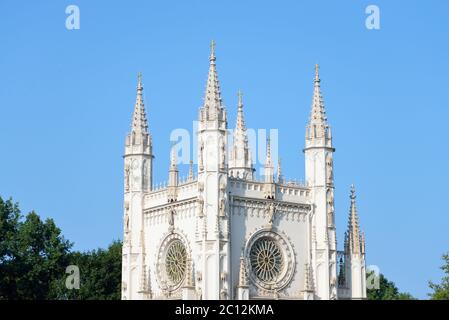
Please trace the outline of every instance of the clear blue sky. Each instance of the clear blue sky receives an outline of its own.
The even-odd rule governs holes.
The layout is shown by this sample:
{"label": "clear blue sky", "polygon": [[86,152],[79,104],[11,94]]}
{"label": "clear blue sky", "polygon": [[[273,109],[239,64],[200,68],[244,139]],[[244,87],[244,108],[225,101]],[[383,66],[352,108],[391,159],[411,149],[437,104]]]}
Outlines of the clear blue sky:
{"label": "clear blue sky", "polygon": [[[34,209],[43,217],[52,217],[68,239],[75,242],[75,248],[83,250],[107,246],[113,239],[122,238],[122,158],[124,138],[128,130],[135,97],[136,73],[143,71],[150,126],[154,141],[156,182],[166,180],[169,154],[169,134],[173,128],[190,128],[201,103],[207,74],[210,39],[217,41],[218,69],[225,103],[228,107],[231,127],[235,122],[236,91],[240,88],[244,91],[247,125],[253,128],[279,128],[279,148],[285,176],[301,179],[304,175],[303,160],[304,130],[310,109],[314,63],[320,62],[323,93],[334,136],[337,222],[340,249],[349,209],[349,185],[354,182],[358,192],[358,206],[362,228],[366,231],[368,264],[374,264],[402,290],[426,298],[428,280],[440,279],[440,255],[449,249],[449,213],[447,207],[449,172],[449,91],[448,1],[212,1],[23,1],[1,0],[0,5],[0,135],[2,143],[0,162],[0,195],[18,200],[24,212]],[[365,7],[370,4],[379,5],[381,12],[381,30],[375,31],[365,29]],[[68,31],[65,27],[65,7],[70,4],[78,5],[81,12],[81,30]]]}

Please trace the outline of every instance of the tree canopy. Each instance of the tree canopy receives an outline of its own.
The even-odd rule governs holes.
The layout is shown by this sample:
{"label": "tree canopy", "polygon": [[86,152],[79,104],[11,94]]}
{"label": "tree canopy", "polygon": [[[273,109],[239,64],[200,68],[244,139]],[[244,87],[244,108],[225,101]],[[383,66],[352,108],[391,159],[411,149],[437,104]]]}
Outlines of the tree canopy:
{"label": "tree canopy", "polygon": [[449,253],[447,253],[442,256],[442,259],[444,264],[440,267],[442,271],[443,269],[444,275],[440,284],[436,284],[431,281],[429,283],[429,287],[434,291],[429,294],[430,299],[435,300],[449,300]]}
{"label": "tree canopy", "polygon": [[[0,300],[83,299],[120,299],[121,265],[121,245],[120,241],[114,241],[107,250],[101,249],[85,252],[71,251],[73,244],[64,238],[61,232],[52,219],[43,220],[33,211],[24,216],[20,212],[19,206],[10,199],[5,202],[0,196]],[[66,269],[70,264],[78,267],[80,271],[80,290],[66,288],[65,283],[68,276]]]}
{"label": "tree canopy", "polygon": [[379,276],[379,289],[367,289],[367,296],[368,300],[411,300],[415,299],[411,294],[407,293],[400,292],[394,282],[390,281],[381,273]]}

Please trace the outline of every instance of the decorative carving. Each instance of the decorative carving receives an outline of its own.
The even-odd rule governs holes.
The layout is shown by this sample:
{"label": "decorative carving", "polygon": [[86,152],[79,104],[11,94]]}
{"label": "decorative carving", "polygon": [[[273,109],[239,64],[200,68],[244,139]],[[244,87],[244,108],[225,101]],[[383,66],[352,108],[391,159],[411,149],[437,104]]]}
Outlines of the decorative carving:
{"label": "decorative carving", "polygon": [[200,195],[199,193],[198,198],[198,217],[202,218],[204,215],[204,199],[201,193]]}
{"label": "decorative carving", "polygon": [[169,231],[172,232],[173,232],[174,228],[174,216],[176,212],[175,211],[173,207],[169,207],[171,208],[168,208],[168,217]]}
{"label": "decorative carving", "polygon": [[204,144],[202,140],[200,144],[199,161],[199,170],[202,171],[204,170],[203,156],[204,150]]}
{"label": "decorative carving", "polygon": [[334,227],[334,198],[332,189],[328,189],[327,194],[327,212],[328,226],[332,227],[333,225]]}
{"label": "decorative carving", "polygon": [[328,184],[332,184],[333,182],[333,163],[332,154],[330,153],[328,153],[326,157],[326,166],[327,178],[327,182]]}
{"label": "decorative carving", "polygon": [[271,201],[267,204],[266,208],[268,219],[268,226],[271,228],[273,224],[275,217],[276,210],[275,203]]}
{"label": "decorative carving", "polygon": [[130,167],[131,166],[127,165],[125,167],[125,191],[128,192],[130,188]]}
{"label": "decorative carving", "polygon": [[224,143],[222,139],[220,139],[220,144],[221,156],[220,169],[224,170],[225,169],[226,153],[225,147]]}

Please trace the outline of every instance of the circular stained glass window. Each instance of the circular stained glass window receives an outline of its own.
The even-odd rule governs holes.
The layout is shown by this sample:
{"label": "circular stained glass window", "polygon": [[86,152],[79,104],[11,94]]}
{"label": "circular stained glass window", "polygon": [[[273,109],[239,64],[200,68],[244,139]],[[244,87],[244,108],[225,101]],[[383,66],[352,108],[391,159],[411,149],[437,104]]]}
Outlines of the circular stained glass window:
{"label": "circular stained glass window", "polygon": [[282,271],[283,267],[283,256],[282,251],[278,245],[274,240],[270,238],[265,237],[257,240],[252,246],[250,250],[250,263],[252,271],[257,278],[261,281],[265,283],[271,283],[276,282]]}
{"label": "circular stained glass window", "polygon": [[186,271],[187,257],[187,252],[185,247],[181,240],[173,240],[169,245],[166,252],[165,265],[166,273],[170,281],[173,285],[177,285],[184,279]]}

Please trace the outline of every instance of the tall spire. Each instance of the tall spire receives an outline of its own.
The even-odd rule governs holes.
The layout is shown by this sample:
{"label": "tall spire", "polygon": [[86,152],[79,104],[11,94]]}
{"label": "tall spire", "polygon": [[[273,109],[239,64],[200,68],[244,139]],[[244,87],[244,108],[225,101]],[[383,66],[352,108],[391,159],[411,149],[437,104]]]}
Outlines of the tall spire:
{"label": "tall spire", "polygon": [[278,163],[277,180],[277,182],[281,184],[284,183],[284,177],[282,173],[281,163],[281,159],[279,156]]}
{"label": "tall spire", "polygon": [[237,94],[238,96],[238,105],[237,118],[236,129],[240,131],[246,132],[243,110],[243,94],[239,89]]}
{"label": "tall spire", "polygon": [[265,171],[264,173],[265,177],[265,182],[272,183],[274,178],[274,169],[272,161],[271,150],[271,141],[269,136],[268,135],[267,142],[266,152]]}
{"label": "tall spire", "polygon": [[326,145],[331,146],[331,135],[330,126],[328,125],[324,102],[321,92],[321,81],[319,73],[319,66],[317,63],[315,67],[314,90],[312,102],[311,111],[309,122],[307,126],[306,139],[309,140],[317,140],[324,139]]}
{"label": "tall spire", "polygon": [[209,120],[225,120],[225,116],[223,110],[221,94],[219,82],[216,67],[215,43],[212,39],[209,60],[209,69],[205,95],[203,107],[200,120],[206,119]]}
{"label": "tall spire", "polygon": [[176,150],[174,143],[173,142],[171,149],[170,163],[169,176],[169,182],[168,180],[169,186],[176,186],[178,183],[178,173],[179,173],[177,165]]}
{"label": "tall spire", "polygon": [[348,230],[346,234],[346,238],[348,248],[352,253],[359,254],[363,252],[362,246],[361,235],[358,215],[356,207],[356,201],[355,188],[353,184],[351,187],[351,196],[350,194],[351,204],[348,225]]}
{"label": "tall spire", "polygon": [[131,131],[136,134],[144,134],[148,133],[148,126],[145,109],[143,95],[142,73],[139,72],[138,77],[137,92],[135,106],[133,114],[132,126]]}
{"label": "tall spire", "polygon": [[232,152],[231,153],[229,163],[229,169],[233,176],[249,180],[253,180],[253,167],[251,154],[248,143],[247,131],[244,118],[243,107],[243,93],[239,90],[237,94],[238,98],[236,127],[234,131]]}
{"label": "tall spire", "polygon": [[315,68],[314,91],[312,105],[311,116],[310,121],[311,123],[320,124],[326,124],[327,120],[325,110],[324,103],[321,92],[320,82],[321,82],[319,74],[319,65],[317,64],[316,63]]}

